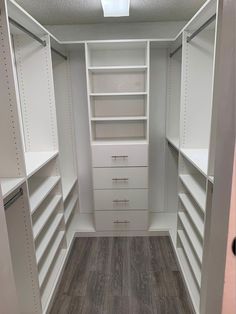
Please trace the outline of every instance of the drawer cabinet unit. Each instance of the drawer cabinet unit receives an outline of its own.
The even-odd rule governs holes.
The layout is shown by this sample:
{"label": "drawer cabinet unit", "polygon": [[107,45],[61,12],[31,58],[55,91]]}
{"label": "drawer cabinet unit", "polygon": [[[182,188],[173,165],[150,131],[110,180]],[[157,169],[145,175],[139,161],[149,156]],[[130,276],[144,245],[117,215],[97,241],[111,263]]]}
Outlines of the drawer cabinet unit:
{"label": "drawer cabinet unit", "polygon": [[[136,42],[124,41],[104,43],[92,42],[86,44],[86,55],[87,83],[90,130],[90,136],[92,155],[94,202],[95,214],[95,226],[97,231],[120,231],[147,230],[148,226],[148,175],[149,123],[149,42],[144,40]],[[120,58],[114,57],[118,50]]]}

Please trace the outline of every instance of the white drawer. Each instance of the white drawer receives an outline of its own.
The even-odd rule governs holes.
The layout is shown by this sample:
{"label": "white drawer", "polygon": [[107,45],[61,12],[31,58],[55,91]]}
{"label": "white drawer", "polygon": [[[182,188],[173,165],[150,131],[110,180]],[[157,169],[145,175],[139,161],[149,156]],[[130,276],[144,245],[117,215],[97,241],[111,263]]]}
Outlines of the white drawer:
{"label": "white drawer", "polygon": [[132,189],[140,188],[144,188],[144,189],[148,188],[148,167],[135,167],[131,168],[93,168],[93,185],[94,189],[125,189],[134,188]]}
{"label": "white drawer", "polygon": [[95,211],[96,210],[136,210],[140,209],[147,210],[148,208],[148,189],[129,189],[125,190],[119,189],[121,190],[94,190]]}
{"label": "white drawer", "polygon": [[122,167],[127,166],[125,167],[132,166],[148,166],[148,144],[131,144],[127,145],[92,145],[92,161],[93,167]]}
{"label": "white drawer", "polygon": [[140,230],[147,230],[148,228],[148,211],[96,211],[95,214],[95,226],[97,231],[119,231]]}

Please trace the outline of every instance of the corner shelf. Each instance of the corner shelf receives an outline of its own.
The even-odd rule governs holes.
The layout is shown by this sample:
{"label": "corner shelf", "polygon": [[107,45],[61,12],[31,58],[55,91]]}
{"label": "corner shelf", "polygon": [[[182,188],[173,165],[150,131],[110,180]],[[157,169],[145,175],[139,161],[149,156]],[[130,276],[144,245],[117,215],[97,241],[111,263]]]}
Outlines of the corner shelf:
{"label": "corner shelf", "polygon": [[198,205],[199,205],[203,212],[205,212],[206,195],[206,191],[205,190],[201,185],[200,183],[201,175],[195,174],[191,174],[187,175],[179,175],[180,179],[188,191],[192,196]]}
{"label": "corner shelf", "polygon": [[23,178],[0,178],[0,184],[2,192],[3,199],[7,197],[9,195],[16,189],[25,182],[25,179]]}
{"label": "corner shelf", "polygon": [[200,263],[202,263],[202,259],[203,251],[202,245],[200,241],[196,235],[193,229],[184,212],[179,212],[178,216],[187,235],[194,251]]}
{"label": "corner shelf", "polygon": [[39,170],[50,161],[55,158],[58,154],[58,151],[53,151],[55,152],[26,152],[25,154],[26,172],[28,178],[38,171]]}
{"label": "corner shelf", "polygon": [[208,149],[180,149],[180,151],[187,160],[196,168],[205,176],[207,176],[208,164]]}

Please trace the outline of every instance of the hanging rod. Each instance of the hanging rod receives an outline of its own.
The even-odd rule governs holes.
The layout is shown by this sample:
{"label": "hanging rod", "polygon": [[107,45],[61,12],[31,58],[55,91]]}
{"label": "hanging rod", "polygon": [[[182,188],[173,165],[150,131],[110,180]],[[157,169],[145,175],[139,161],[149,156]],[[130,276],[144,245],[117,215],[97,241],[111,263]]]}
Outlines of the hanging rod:
{"label": "hanging rod", "polygon": [[204,24],[191,35],[187,37],[187,43],[188,43],[195,37],[210,24],[216,19],[216,14],[215,14],[209,18]]}
{"label": "hanging rod", "polygon": [[43,40],[34,34],[23,26],[16,21],[10,17],[9,18],[9,22],[16,27],[24,32],[37,41],[45,47],[46,46],[46,42],[47,41]]}
{"label": "hanging rod", "polygon": [[182,50],[182,43],[181,45],[177,47],[174,51],[170,53],[169,57],[172,58],[181,48]]}
{"label": "hanging rod", "polygon": [[4,207],[6,211],[18,198],[20,198],[23,194],[23,190],[21,187],[18,192],[11,198],[5,203],[4,202]]}
{"label": "hanging rod", "polygon": [[51,49],[52,51],[60,56],[66,60],[68,59],[67,56],[63,55],[62,53],[55,49],[56,48],[51,47]]}

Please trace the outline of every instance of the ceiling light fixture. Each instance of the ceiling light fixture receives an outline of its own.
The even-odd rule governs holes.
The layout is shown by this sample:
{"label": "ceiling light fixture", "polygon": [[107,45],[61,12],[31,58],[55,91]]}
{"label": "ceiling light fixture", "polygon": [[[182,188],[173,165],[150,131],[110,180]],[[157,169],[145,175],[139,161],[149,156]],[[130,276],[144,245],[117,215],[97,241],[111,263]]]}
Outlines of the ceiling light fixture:
{"label": "ceiling light fixture", "polygon": [[105,17],[114,17],[129,16],[129,14],[130,0],[101,0],[104,16]]}

